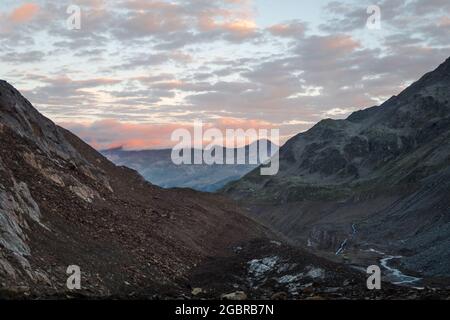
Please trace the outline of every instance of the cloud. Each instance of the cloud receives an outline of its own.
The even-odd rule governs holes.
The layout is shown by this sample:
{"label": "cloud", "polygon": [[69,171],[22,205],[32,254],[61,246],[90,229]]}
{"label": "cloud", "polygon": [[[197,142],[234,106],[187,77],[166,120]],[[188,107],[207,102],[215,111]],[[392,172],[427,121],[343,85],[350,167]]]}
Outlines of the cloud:
{"label": "cloud", "polygon": [[11,51],[2,55],[2,59],[3,59],[10,62],[21,63],[31,63],[41,61],[47,56],[44,52],[36,50],[32,50],[34,51],[23,52]]}
{"label": "cloud", "polygon": [[267,30],[273,35],[278,37],[295,38],[301,38],[303,37],[306,30],[306,28],[305,23],[298,20],[292,20],[294,21],[290,21],[277,24],[270,26]]}
{"label": "cloud", "polygon": [[141,124],[121,122],[114,119],[106,119],[90,123],[67,123],[61,122],[60,125],[74,132],[91,145],[98,149],[105,149],[121,147],[134,150],[150,148],[156,148],[167,147],[171,145],[170,136],[173,131],[179,127],[176,125],[164,124],[160,125],[156,124]]}
{"label": "cloud", "polygon": [[62,123],[82,123],[89,139],[101,146],[103,137],[111,144],[128,141],[128,145],[165,145],[153,139],[145,140],[142,134],[121,138],[111,131],[104,129],[109,123],[97,123],[97,132],[89,127],[98,121],[108,120],[110,125],[120,132],[122,123],[130,124],[126,132],[140,132],[139,124],[162,126],[176,124],[182,126],[196,117],[221,126],[217,119],[241,119],[247,123],[254,121],[279,127],[285,137],[303,131],[324,117],[343,118],[353,111],[380,103],[435,67],[450,55],[449,19],[450,5],[446,0],[379,0],[382,16],[382,30],[370,30],[365,27],[368,15],[366,10],[371,1],[330,2],[321,10],[321,20],[316,21],[303,18],[270,20],[257,14],[260,1],[242,0],[74,0],[82,9],[82,30],[68,30],[65,25],[67,3],[63,1],[34,0],[38,10],[22,9],[22,23],[10,23],[12,13],[27,6],[14,7],[2,4],[0,16],[0,51],[2,76],[17,86],[46,115]]}
{"label": "cloud", "polygon": [[133,0],[126,2],[121,14],[119,14],[120,22],[113,24],[113,34],[122,41],[128,41],[132,39],[146,39],[151,38],[159,42],[157,49],[177,49],[195,44],[219,40],[224,40],[232,42],[237,42],[258,37],[257,28],[255,21],[251,1],[209,0],[187,0],[182,2],[153,0],[149,1]]}
{"label": "cloud", "polygon": [[[169,148],[173,147],[179,141],[171,141],[171,135],[176,130],[182,128],[187,130],[193,134],[194,121],[180,124],[167,124],[135,123],[118,121],[114,119],[105,119],[89,123],[73,122],[59,122],[58,124],[72,131],[91,145],[100,150],[121,147],[128,150],[133,150]],[[227,129],[241,129],[245,130],[252,129],[271,129],[275,126],[268,122],[261,121],[252,119],[248,120],[227,117],[214,120],[204,123],[204,131],[210,128],[217,128],[225,135]]]}
{"label": "cloud", "polygon": [[443,16],[439,21],[439,27],[444,27],[442,28],[449,27],[450,27],[450,17],[446,16]]}
{"label": "cloud", "polygon": [[30,21],[36,16],[39,11],[39,7],[37,4],[33,3],[25,3],[12,11],[9,17],[12,22],[15,23],[25,23]]}

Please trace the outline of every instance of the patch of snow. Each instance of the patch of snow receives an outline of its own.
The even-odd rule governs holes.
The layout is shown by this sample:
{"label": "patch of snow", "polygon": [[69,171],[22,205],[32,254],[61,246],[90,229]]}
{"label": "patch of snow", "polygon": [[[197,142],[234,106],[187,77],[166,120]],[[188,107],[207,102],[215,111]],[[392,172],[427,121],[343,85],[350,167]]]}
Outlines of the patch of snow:
{"label": "patch of snow", "polygon": [[269,271],[273,269],[279,260],[279,257],[275,256],[271,256],[273,257],[268,257],[261,259],[255,259],[248,262],[249,266],[249,270],[248,268],[249,273],[253,275],[254,277],[258,278],[262,276]]}
{"label": "patch of snow", "polygon": [[285,263],[280,265],[279,264],[277,271],[279,273],[281,273],[289,271],[294,269],[294,268],[298,265],[294,263],[294,264]]}
{"label": "patch of snow", "polygon": [[303,277],[303,273],[299,273],[301,274],[293,275],[286,275],[281,277],[277,279],[277,282],[281,284],[287,284],[292,283]]}
{"label": "patch of snow", "polygon": [[316,279],[318,278],[323,279],[325,276],[325,271],[321,268],[316,268],[312,266],[310,266],[308,267],[309,271],[306,274],[306,276],[311,278]]}
{"label": "patch of snow", "polygon": [[364,250],[366,251],[376,253],[381,255],[385,255],[385,253],[375,249],[372,248],[368,250]]}

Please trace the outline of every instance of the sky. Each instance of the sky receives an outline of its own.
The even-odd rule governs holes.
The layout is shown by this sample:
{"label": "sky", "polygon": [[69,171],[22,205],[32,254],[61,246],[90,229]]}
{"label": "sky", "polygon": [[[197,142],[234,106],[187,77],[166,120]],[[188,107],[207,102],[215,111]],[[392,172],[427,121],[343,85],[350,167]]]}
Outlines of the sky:
{"label": "sky", "polygon": [[[345,1],[257,0],[40,0],[31,1],[2,0],[0,4],[0,77],[14,85],[38,110],[58,124],[71,130],[93,146],[100,149],[122,146],[127,149],[163,148],[173,146],[170,137],[175,128],[192,128],[194,120],[202,120],[207,126],[224,130],[228,128],[280,129],[283,142],[325,118],[344,118],[354,111],[380,104],[435,68],[450,56],[450,0],[349,0]],[[71,4],[80,7],[80,30],[67,28],[67,19],[72,15],[66,11]],[[367,28],[367,21],[372,14],[366,11],[371,4],[380,8],[380,28]]]}

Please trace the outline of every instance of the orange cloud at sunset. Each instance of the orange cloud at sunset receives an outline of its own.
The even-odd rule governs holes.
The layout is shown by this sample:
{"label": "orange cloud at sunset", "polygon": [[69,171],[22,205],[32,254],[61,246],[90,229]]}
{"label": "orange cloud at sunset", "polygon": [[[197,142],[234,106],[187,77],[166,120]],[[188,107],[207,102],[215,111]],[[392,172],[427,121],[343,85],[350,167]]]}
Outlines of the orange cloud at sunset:
{"label": "orange cloud at sunset", "polygon": [[350,52],[360,47],[360,43],[354,39],[350,36],[346,35],[338,35],[334,37],[330,37],[325,43],[326,47],[333,50],[346,52]]}
{"label": "orange cloud at sunset", "polygon": [[27,22],[33,19],[33,18],[39,11],[39,7],[37,4],[33,3],[25,3],[19,7],[14,10],[13,11],[10,15],[10,20],[14,22],[15,23],[22,23]]}
{"label": "orange cloud at sunset", "polygon": [[439,22],[439,26],[442,27],[450,27],[450,17],[446,16],[445,16],[441,18]]}
{"label": "orange cloud at sunset", "polygon": [[[99,150],[121,147],[128,150],[157,149],[173,147],[177,142],[171,141],[171,135],[174,130],[182,128],[192,132],[194,123],[172,124],[153,124],[122,122],[114,119],[98,120],[91,123],[60,123],[58,124],[74,132],[93,147]],[[204,122],[204,130],[211,128],[216,128],[222,131],[225,136],[226,129],[241,129],[245,130],[252,129],[273,129],[274,125],[268,122],[257,120],[247,120],[227,117],[213,120],[210,123]]]}

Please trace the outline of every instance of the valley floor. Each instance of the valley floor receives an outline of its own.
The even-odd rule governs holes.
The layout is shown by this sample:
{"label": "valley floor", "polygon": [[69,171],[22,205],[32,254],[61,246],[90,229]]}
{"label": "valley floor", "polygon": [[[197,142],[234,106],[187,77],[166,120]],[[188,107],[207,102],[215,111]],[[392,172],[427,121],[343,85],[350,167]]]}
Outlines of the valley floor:
{"label": "valley floor", "polygon": [[0,291],[0,298],[5,299],[137,299],[165,300],[169,299],[202,300],[340,300],[348,299],[353,300],[425,300],[450,300],[450,289],[442,289],[432,288],[430,283],[421,288],[397,285],[383,281],[381,290],[369,290],[366,285],[367,275],[362,271],[344,264],[335,262],[325,259],[278,241],[266,239],[261,239],[243,243],[239,243],[229,249],[229,255],[222,257],[210,257],[196,267],[184,277],[177,280],[177,286],[154,288],[131,288],[120,295],[106,296],[96,296],[83,291],[77,292],[48,294],[43,296],[35,295],[26,295],[17,291]]}

